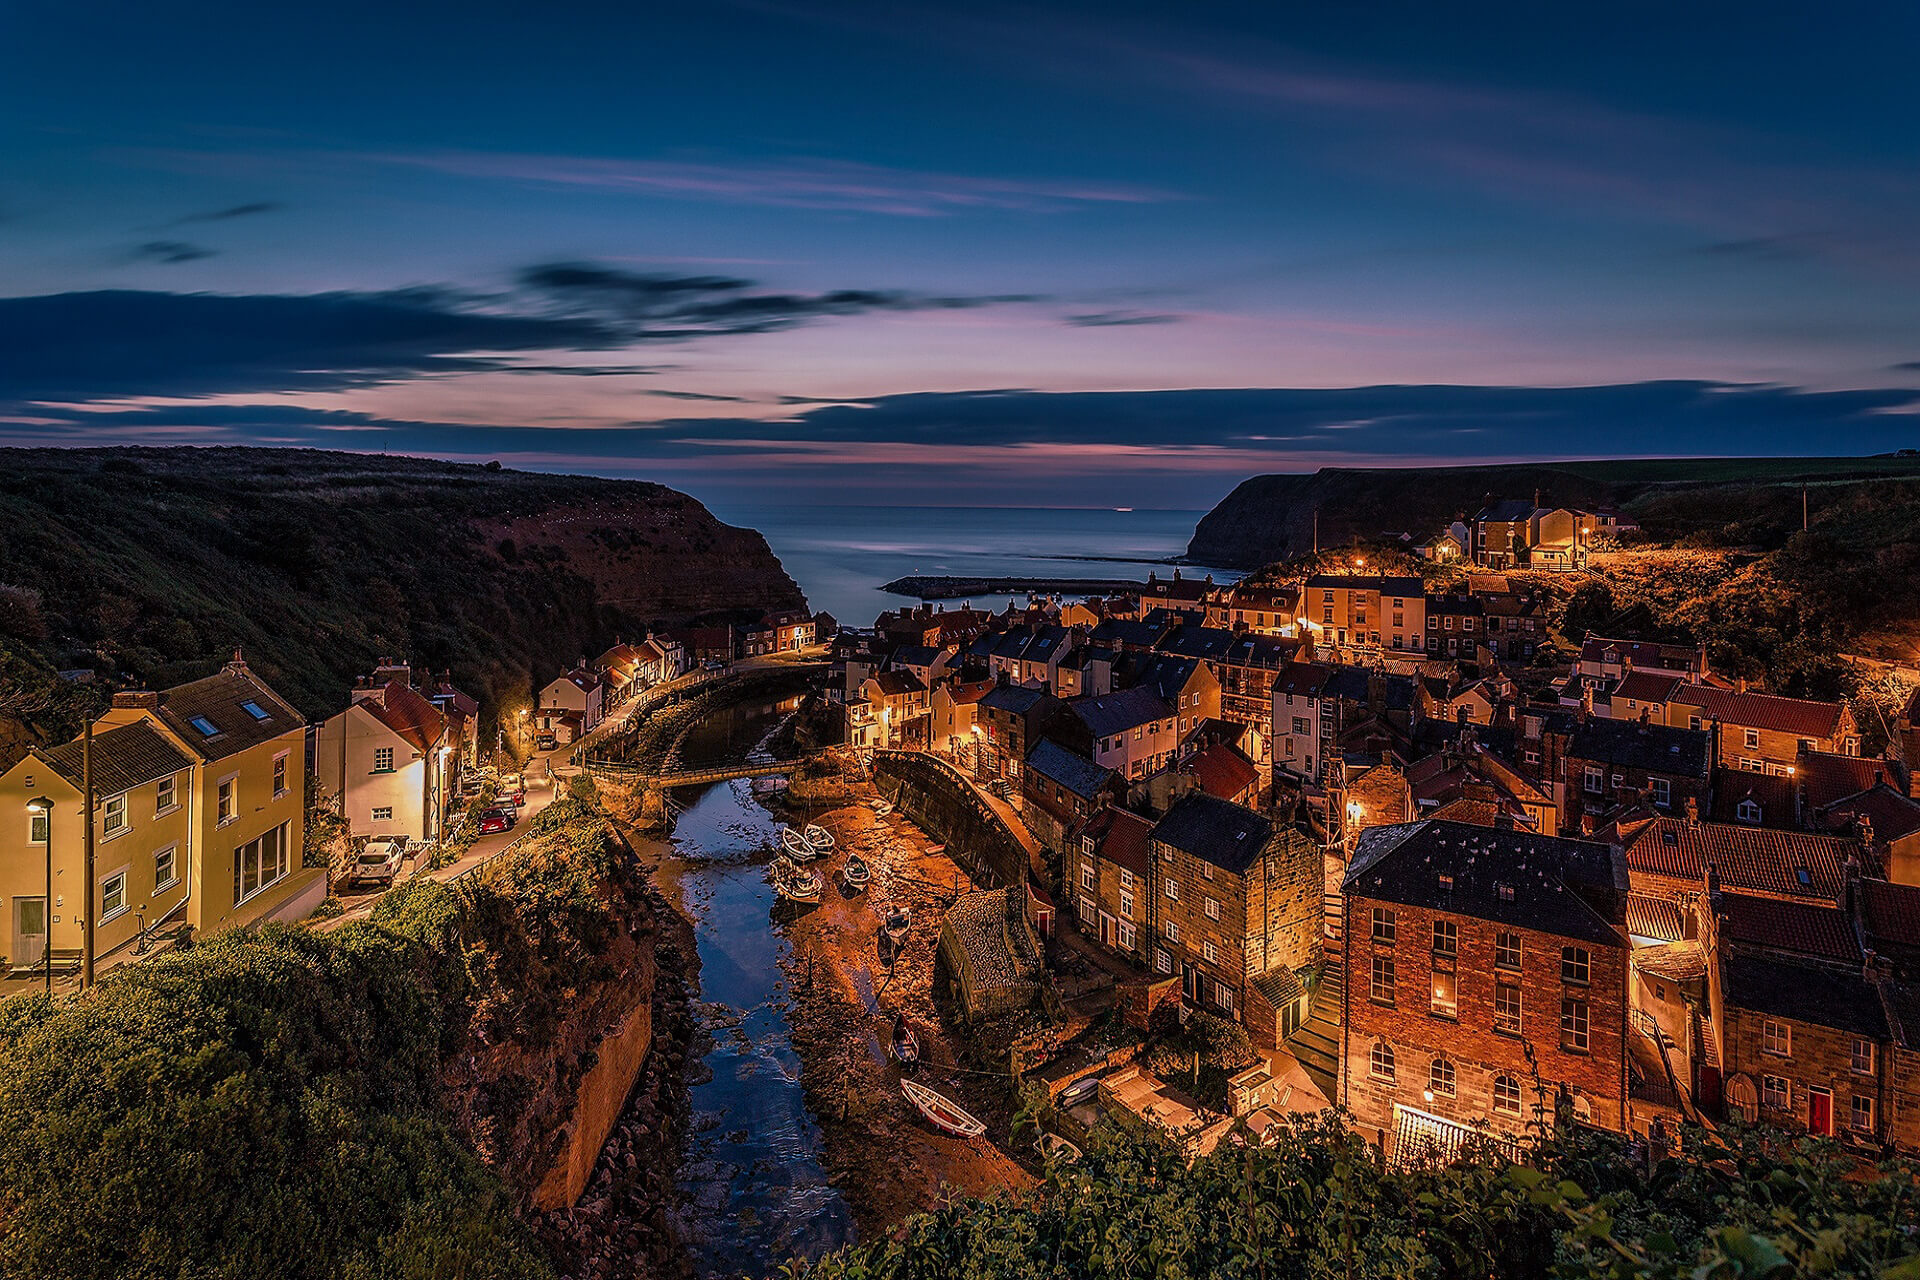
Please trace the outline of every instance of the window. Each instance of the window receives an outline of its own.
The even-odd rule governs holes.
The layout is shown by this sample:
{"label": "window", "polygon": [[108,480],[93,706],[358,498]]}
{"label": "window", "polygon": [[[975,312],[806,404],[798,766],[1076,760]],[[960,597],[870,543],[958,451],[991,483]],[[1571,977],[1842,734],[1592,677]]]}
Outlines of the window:
{"label": "window", "polygon": [[203,716],[190,717],[189,724],[204,736],[211,738],[219,735],[220,731],[210,720]]}
{"label": "window", "polygon": [[1772,1075],[1762,1075],[1762,1105],[1774,1111],[1787,1111],[1791,1109],[1792,1090],[1790,1082],[1785,1078]]}
{"label": "window", "polygon": [[1220,901],[1208,896],[1205,900],[1205,911],[1208,918],[1215,920],[1220,919]]}
{"label": "window", "polygon": [[1584,1053],[1589,1050],[1589,1007],[1586,999],[1573,997],[1564,997],[1562,1001],[1562,1046],[1567,1050]]}
{"label": "window", "polygon": [[1875,1054],[1875,1046],[1872,1040],[1856,1037],[1851,1041],[1850,1060],[1850,1071],[1861,1074],[1872,1074],[1874,1070]]}
{"label": "window", "polygon": [[1371,909],[1371,937],[1373,942],[1385,945],[1394,945],[1396,938],[1396,929],[1395,914],[1391,909],[1376,907]]}
{"label": "window", "polygon": [[1214,986],[1215,1000],[1224,1012],[1231,1015],[1234,1007],[1233,990],[1225,984],[1215,981]]}
{"label": "window", "polygon": [[1575,947],[1564,947],[1562,954],[1562,981],[1586,986],[1590,981],[1590,954],[1585,948]]}
{"label": "window", "polygon": [[1394,958],[1389,955],[1377,955],[1372,958],[1370,986],[1370,998],[1375,1002],[1391,1006],[1396,1002],[1396,967]]}
{"label": "window", "polygon": [[1163,880],[1164,890],[1164,894],[1167,899],[1177,901],[1179,897],[1177,882],[1171,879]]}
{"label": "window", "polygon": [[1521,1113],[1521,1095],[1519,1082],[1515,1076],[1502,1074],[1496,1077],[1493,1084],[1492,1107],[1495,1114],[1518,1117]]}
{"label": "window", "polygon": [[1433,927],[1434,935],[1433,950],[1436,955],[1453,956],[1457,954],[1457,923],[1447,920],[1435,920]]}
{"label": "window", "polygon": [[127,795],[123,793],[119,795],[109,797],[104,801],[102,825],[105,835],[111,837],[124,831],[128,828]]}
{"label": "window", "polygon": [[1369,1056],[1369,1074],[1374,1080],[1390,1084],[1395,1083],[1396,1073],[1395,1055],[1392,1047],[1384,1042],[1376,1042],[1371,1048]]}
{"label": "window", "polygon": [[1091,892],[1095,887],[1095,876],[1093,864],[1083,862],[1081,866],[1080,882],[1082,889]]}
{"label": "window", "polygon": [[270,718],[269,713],[255,701],[248,700],[241,703],[241,708],[249,714],[256,721],[264,722]]}
{"label": "window", "polygon": [[1867,1095],[1853,1094],[1851,1100],[1850,1127],[1858,1132],[1869,1134],[1874,1133],[1874,1121],[1875,1099]]}
{"label": "window", "polygon": [[1131,891],[1135,885],[1135,875],[1129,869],[1121,867],[1118,874],[1120,887],[1124,891]]}
{"label": "window", "polygon": [[235,849],[233,883],[235,905],[248,900],[285,877],[289,870],[288,825],[284,823],[255,840]]}
{"label": "window", "polygon": [[1217,947],[1211,939],[1204,939],[1203,944],[1203,959],[1209,963],[1217,963],[1218,959]]}
{"label": "window", "polygon": [[1522,1031],[1522,1001],[1521,988],[1514,983],[1496,982],[1493,1025],[1495,1031],[1518,1036]]}
{"label": "window", "polygon": [[1762,819],[1762,810],[1760,805],[1755,801],[1749,798],[1741,801],[1736,810],[1736,817],[1739,822],[1747,824],[1759,824]]}
{"label": "window", "polygon": [[1658,807],[1664,808],[1670,806],[1671,796],[1671,784],[1669,779],[1659,777],[1649,778],[1649,790],[1653,803]]}
{"label": "window", "polygon": [[1163,949],[1156,949],[1155,956],[1155,970],[1162,974],[1168,974],[1172,972],[1172,962],[1170,954]]}
{"label": "window", "polygon": [[1791,1056],[1791,1026],[1767,1019],[1763,1022],[1762,1035],[1762,1050],[1771,1056],[1784,1057]]}
{"label": "window", "polygon": [[126,896],[126,871],[119,871],[105,877],[100,881],[100,921],[103,923],[120,915],[127,909]]}
{"label": "window", "polygon": [[1136,947],[1136,930],[1132,921],[1124,918],[1117,922],[1117,936],[1119,944],[1123,949],[1132,950]]}
{"label": "window", "polygon": [[1178,921],[1169,920],[1165,922],[1164,930],[1165,938],[1170,944],[1178,944],[1180,940]]}
{"label": "window", "polygon": [[284,795],[288,792],[287,781],[287,758],[285,754],[274,757],[272,774],[273,794],[276,798]]}
{"label": "window", "polygon": [[154,855],[155,872],[154,876],[155,892],[171,887],[178,879],[176,846],[169,846],[157,851]]}
{"label": "window", "polygon": [[1522,962],[1522,945],[1520,937],[1517,933],[1502,931],[1496,935],[1494,959],[1496,967],[1512,970],[1519,970]]}
{"label": "window", "polygon": [[1440,957],[1436,957],[1436,966],[1432,975],[1430,1009],[1434,1015],[1451,1020],[1457,1018],[1457,980],[1449,958],[1443,971],[1439,966]]}
{"label": "window", "polygon": [[373,807],[370,812],[370,819],[377,822],[392,821],[394,811],[392,806]]}
{"label": "window", "polygon": [[1129,889],[1122,889],[1120,896],[1120,911],[1123,917],[1132,917],[1136,910],[1136,901],[1134,893]]}
{"label": "window", "polygon": [[237,779],[230,777],[219,781],[217,789],[217,822],[223,824],[232,821],[237,817]]}
{"label": "window", "polygon": [[1437,1097],[1453,1098],[1456,1093],[1456,1073],[1453,1064],[1444,1058],[1435,1058],[1431,1065],[1428,1089]]}
{"label": "window", "polygon": [[1305,735],[1311,732],[1308,719],[1303,717],[1294,717],[1292,722],[1293,726],[1292,733],[1299,735]]}
{"label": "window", "polygon": [[1758,749],[1760,745],[1760,735],[1757,729],[1749,728],[1744,731],[1744,746],[1749,749]]}
{"label": "window", "polygon": [[177,787],[175,775],[169,775],[158,780],[156,787],[156,813],[166,812],[177,804]]}
{"label": "window", "polygon": [[1584,790],[1590,794],[1598,795],[1603,792],[1604,782],[1602,769],[1596,766],[1586,766],[1584,773]]}
{"label": "window", "polygon": [[376,748],[374,753],[373,772],[392,772],[394,767],[394,750],[389,747]]}
{"label": "window", "polygon": [[49,819],[49,813],[29,813],[29,843],[44,844],[48,841]]}

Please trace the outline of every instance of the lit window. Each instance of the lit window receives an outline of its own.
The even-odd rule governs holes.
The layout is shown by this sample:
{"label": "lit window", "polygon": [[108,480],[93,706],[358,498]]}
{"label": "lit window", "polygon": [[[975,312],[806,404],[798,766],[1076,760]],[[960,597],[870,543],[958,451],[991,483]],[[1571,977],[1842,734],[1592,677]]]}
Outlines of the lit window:
{"label": "lit window", "polygon": [[126,872],[117,872],[103,879],[100,886],[100,918],[102,922],[112,919],[126,910]]}
{"label": "lit window", "polygon": [[1792,1090],[1790,1082],[1785,1078],[1772,1075],[1762,1075],[1761,1103],[1770,1110],[1787,1111],[1791,1109],[1792,1101]]}
{"label": "lit window", "polygon": [[1567,997],[1562,999],[1562,1046],[1568,1050],[1585,1053],[1589,1048],[1589,1008],[1586,999]]}
{"label": "lit window", "polygon": [[1371,935],[1372,941],[1386,945],[1393,945],[1396,938],[1396,925],[1394,912],[1390,909],[1377,907],[1371,909]]}
{"label": "lit window", "polygon": [[1450,1019],[1457,1017],[1457,977],[1450,967],[1445,971],[1436,968],[1432,976],[1430,1009],[1433,1014]]}
{"label": "lit window", "polygon": [[1874,1070],[1875,1054],[1875,1046],[1872,1040],[1856,1037],[1851,1041],[1850,1060],[1850,1071],[1861,1074],[1872,1074]]}
{"label": "lit window", "polygon": [[1750,728],[1745,730],[1744,737],[1744,745],[1749,749],[1758,749],[1760,745],[1760,735],[1758,730]]}
{"label": "lit window", "polygon": [[1492,1098],[1492,1109],[1497,1114],[1511,1116],[1521,1115],[1521,1093],[1518,1079],[1510,1075],[1499,1075],[1494,1079]]}
{"label": "lit window", "polygon": [[1512,983],[1496,983],[1493,1022],[1493,1030],[1514,1035],[1521,1035],[1522,1019],[1522,1002],[1521,987]]}
{"label": "lit window", "polygon": [[1564,947],[1562,959],[1562,978],[1564,982],[1586,985],[1590,980],[1590,955],[1586,949],[1577,947]]}
{"label": "lit window", "polygon": [[1435,1058],[1431,1064],[1429,1088],[1436,1097],[1454,1097],[1456,1093],[1456,1075],[1453,1063],[1443,1058]]}
{"label": "lit window", "polygon": [[1392,1047],[1384,1042],[1376,1042],[1371,1048],[1369,1056],[1369,1074],[1374,1080],[1390,1084],[1394,1083],[1396,1076],[1395,1056]]}
{"label": "lit window", "polygon": [[1387,955],[1377,955],[1372,958],[1370,985],[1370,998],[1377,1003],[1394,1005],[1396,996],[1396,969],[1394,957]]}
{"label": "lit window", "polygon": [[1521,938],[1517,933],[1502,931],[1496,937],[1494,959],[1496,967],[1512,970],[1519,970],[1522,962],[1522,947]]}
{"label": "lit window", "polygon": [[1771,1020],[1766,1020],[1763,1024],[1762,1045],[1763,1051],[1771,1056],[1784,1057],[1791,1056],[1791,1027]]}

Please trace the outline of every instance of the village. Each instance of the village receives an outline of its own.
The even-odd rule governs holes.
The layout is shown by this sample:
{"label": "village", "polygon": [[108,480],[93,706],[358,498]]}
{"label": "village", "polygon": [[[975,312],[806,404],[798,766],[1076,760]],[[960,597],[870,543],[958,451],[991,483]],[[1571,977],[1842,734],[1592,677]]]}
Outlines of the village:
{"label": "village", "polygon": [[[29,753],[0,779],[0,810],[22,815],[0,853],[11,923],[8,990],[71,985],[217,930],[361,914],[383,891],[416,876],[458,877],[510,851],[566,777],[592,776],[622,820],[667,835],[693,790],[731,777],[786,823],[761,852],[778,891],[809,1097],[875,1223],[930,1205],[946,1184],[983,1192],[1025,1186],[1044,1159],[1071,1158],[1103,1120],[1160,1132],[1196,1155],[1334,1108],[1391,1163],[1434,1160],[1484,1142],[1517,1154],[1564,1125],[1595,1127],[1663,1147],[1684,1126],[1743,1122],[1836,1139],[1863,1157],[1920,1149],[1920,694],[1874,753],[1848,705],[1778,696],[1716,674],[1704,647],[1558,630],[1568,582],[1632,523],[1618,513],[1551,510],[1502,501],[1432,537],[1399,536],[1229,583],[1172,570],[1132,594],[903,606],[860,629],[796,609],[742,624],[664,630],[580,661],[483,726],[480,704],[443,674],[383,660],[324,722],[308,725],[239,654],[212,676],[164,690],[120,692],[79,739]],[[658,712],[768,670],[804,675],[811,692],[784,718],[788,748],[681,773],[637,749]],[[845,1101],[853,1082],[894,1099],[881,1113]]]}

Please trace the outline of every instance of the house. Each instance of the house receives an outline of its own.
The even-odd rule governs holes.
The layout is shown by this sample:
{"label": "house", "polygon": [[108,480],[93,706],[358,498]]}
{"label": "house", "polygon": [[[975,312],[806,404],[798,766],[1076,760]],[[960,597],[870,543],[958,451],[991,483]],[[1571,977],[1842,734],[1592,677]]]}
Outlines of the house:
{"label": "house", "polygon": [[1641,814],[1622,819],[1601,834],[1622,848],[1634,893],[1689,903],[1704,893],[1711,866],[1721,886],[1753,896],[1836,905],[1843,898],[1849,866],[1858,871],[1860,850],[1856,841],[1815,834],[1701,821],[1694,817],[1664,817]]}
{"label": "house", "polygon": [[955,647],[915,645],[896,648],[887,660],[890,669],[910,673],[930,688],[943,677],[957,652]]}
{"label": "house", "polygon": [[1055,665],[1052,692],[1062,700],[1112,692],[1116,654],[1107,648],[1076,645]]}
{"label": "house", "polygon": [[1212,743],[1181,761],[1179,770],[1190,777],[1199,791],[1215,798],[1248,807],[1256,805],[1261,789],[1261,771],[1253,761],[1235,747],[1225,743]]}
{"label": "house", "polygon": [[1299,616],[1301,625],[1319,642],[1365,649],[1417,653],[1424,652],[1427,629],[1425,617],[1426,599],[1424,584],[1420,578],[1318,574],[1308,578],[1300,593]]}
{"label": "house", "polygon": [[[1190,1004],[1243,1022],[1257,1046],[1275,1048],[1306,1015],[1305,989],[1298,976],[1318,959],[1322,889],[1319,851],[1305,835],[1236,804],[1198,793],[1182,798],[1153,828],[1149,837],[1150,878],[1147,909],[1153,972],[1180,977],[1183,997]],[[1260,987],[1264,986],[1284,994],[1277,1008]]]}
{"label": "house", "polygon": [[1300,594],[1297,588],[1285,585],[1257,585],[1241,583],[1226,589],[1220,603],[1210,610],[1206,625],[1226,628],[1234,632],[1247,631],[1269,635],[1292,635],[1298,625]]}
{"label": "house", "polygon": [[438,680],[430,679],[420,690],[445,717],[457,761],[464,766],[477,764],[479,745],[479,704],[477,700],[453,686],[450,672]]}
{"label": "house", "polygon": [[[0,900],[6,912],[5,959],[16,973],[44,963],[49,937],[56,958],[78,956],[82,949],[82,893],[93,894],[96,956],[112,953],[132,942],[140,929],[175,919],[184,912],[189,887],[188,870],[196,832],[191,789],[198,760],[157,726],[142,722],[96,732],[91,747],[95,811],[95,884],[83,887],[83,744],[78,740],[53,748],[34,748],[0,778],[0,810],[9,815],[0,844]],[[50,813],[30,813],[30,800],[52,800]],[[47,875],[49,840],[53,857],[52,903],[49,909]]]}
{"label": "house", "polygon": [[[1150,911],[1153,868],[1149,847],[1152,820],[1116,806],[1097,811],[1080,831],[1078,869],[1068,871],[1075,888],[1074,900],[1082,933],[1144,968],[1151,961],[1148,952],[1153,935]],[[1075,867],[1075,861],[1069,857],[1066,866]]]}
{"label": "house", "polygon": [[909,670],[888,670],[868,677],[861,685],[859,702],[863,703],[873,716],[874,732],[870,741],[851,743],[857,746],[875,746],[885,748],[922,747],[928,742],[930,705],[928,687]]}
{"label": "house", "polygon": [[647,685],[660,679],[658,655],[643,653],[640,647],[622,642],[610,648],[594,660],[592,668],[601,675],[606,687],[606,695],[612,703],[618,703]]}
{"label": "house", "polygon": [[1544,598],[1528,593],[1502,592],[1474,592],[1482,605],[1487,645],[1496,660],[1514,663],[1530,663],[1539,647],[1547,642],[1549,627],[1548,603]]}
{"label": "house", "polygon": [[600,676],[583,662],[572,670],[556,678],[540,691],[535,712],[537,728],[541,733],[552,733],[561,745],[572,743],[594,730],[604,718],[605,685]]}
{"label": "house", "polygon": [[1045,737],[1031,748],[1021,779],[1022,812],[1032,833],[1046,849],[1064,850],[1069,834],[1078,832],[1100,807],[1125,799],[1126,787],[1113,772]]}
{"label": "house", "polygon": [[[273,919],[303,919],[327,894],[326,870],[301,866],[306,806],[305,722],[259,677],[237,652],[214,676],[160,691],[121,691],[96,723],[96,735],[124,725],[146,724],[194,759],[180,800],[189,810],[188,845],[177,851],[189,879],[184,921],[201,933]],[[127,860],[154,856],[158,851],[126,848]],[[96,866],[111,874],[113,865],[96,852]],[[102,797],[102,824],[112,818]]]}
{"label": "house", "polygon": [[1476,660],[1479,647],[1487,638],[1484,602],[1474,595],[1430,595],[1425,602],[1426,625],[1423,646],[1429,655],[1464,658],[1469,661]]}
{"label": "house", "polygon": [[1709,673],[1704,645],[1697,646],[1610,639],[1588,633],[1583,642],[1576,668],[1578,674],[1588,678],[1618,681],[1630,670],[1663,672],[1683,675],[1690,681],[1704,681]]}
{"label": "house", "polygon": [[[930,717],[928,749],[938,752],[958,752],[963,748],[970,755],[976,732],[978,702],[996,687],[996,683],[989,679],[969,681],[953,680],[934,685],[929,697]],[[984,735],[984,726],[978,731]]]}
{"label": "house", "polygon": [[1134,684],[1151,690],[1162,700],[1174,708],[1176,720],[1175,733],[1182,737],[1205,720],[1219,718],[1221,711],[1221,686],[1211,670],[1199,659],[1157,653],[1140,671]]}
{"label": "house", "polygon": [[771,631],[771,653],[789,653],[812,647],[815,643],[815,624],[811,615],[800,609],[788,609],[769,614],[762,625]]}
{"label": "house", "polygon": [[1253,633],[1238,636],[1224,654],[1210,664],[1220,684],[1220,717],[1249,729],[1243,747],[1255,763],[1264,767],[1272,763],[1271,730],[1272,686],[1279,673],[1301,649],[1299,642]]}
{"label": "house", "polygon": [[1646,804],[1663,813],[1684,813],[1690,800],[1698,810],[1711,808],[1712,740],[1708,733],[1649,722],[1627,722],[1582,714],[1569,724],[1563,720],[1546,735],[1552,742],[1550,755],[1558,758],[1556,797],[1564,830],[1571,834],[1596,830],[1614,809]]}
{"label": "house", "polygon": [[1585,567],[1592,533],[1591,519],[1570,509],[1541,507],[1537,494],[1534,503],[1513,499],[1497,502],[1479,512],[1472,520],[1473,556],[1476,563],[1494,569],[1523,568],[1564,572]]}
{"label": "house", "polygon": [[1667,722],[1715,732],[1720,764],[1756,772],[1791,773],[1801,749],[1858,756],[1861,736],[1850,708],[1844,703],[1792,698],[1689,682],[1675,689],[1667,704]]}
{"label": "house", "polygon": [[1352,1112],[1354,1125],[1397,1162],[1450,1152],[1477,1132],[1519,1143],[1534,1139],[1564,1108],[1570,1118],[1619,1132],[1628,1128],[1628,983],[1630,943],[1626,930],[1627,871],[1618,851],[1606,844],[1429,820],[1368,830],[1362,835],[1343,882],[1346,1033],[1338,1080],[1338,1101]]}
{"label": "house", "polygon": [[1406,737],[1432,706],[1419,681],[1412,678],[1361,667],[1296,663],[1283,670],[1273,683],[1275,779],[1285,775],[1308,786],[1320,782],[1333,759],[1345,748],[1372,752],[1401,748]]}
{"label": "house", "polygon": [[1141,594],[1138,608],[1143,613],[1158,609],[1164,609],[1186,620],[1203,624],[1215,592],[1211,573],[1202,580],[1183,578],[1180,569],[1175,568],[1170,579],[1161,579],[1156,572],[1150,572],[1148,584]]}
{"label": "house", "polygon": [[1271,751],[1273,768],[1277,777],[1284,772],[1299,783],[1311,784],[1319,781],[1324,757],[1321,748],[1321,719],[1318,708],[1333,671],[1330,666],[1308,662],[1293,662],[1277,674],[1271,686],[1272,708]]}
{"label": "house", "polygon": [[1140,783],[1172,762],[1179,740],[1176,709],[1149,686],[1136,686],[1110,694],[1078,699],[1066,705],[1074,718],[1069,737],[1062,737],[1103,767],[1111,770],[1130,783]]}
{"label": "house", "polygon": [[1807,825],[1813,829],[1847,837],[1863,846],[1859,859],[1866,872],[1903,885],[1920,885],[1920,804],[1883,781],[1853,795],[1844,797],[1811,811]]}
{"label": "house", "polygon": [[1062,703],[1041,689],[1004,684],[999,684],[981,697],[976,705],[976,723],[982,731],[976,747],[976,771],[1000,775],[1018,783],[1026,758],[1033,746],[1050,728],[1063,721]]}
{"label": "house", "polygon": [[395,837],[426,842],[440,839],[456,772],[455,743],[448,721],[435,704],[399,679],[375,687],[366,683],[352,691],[349,707],[320,726],[315,741],[315,771],[324,793],[339,799],[350,835]]}

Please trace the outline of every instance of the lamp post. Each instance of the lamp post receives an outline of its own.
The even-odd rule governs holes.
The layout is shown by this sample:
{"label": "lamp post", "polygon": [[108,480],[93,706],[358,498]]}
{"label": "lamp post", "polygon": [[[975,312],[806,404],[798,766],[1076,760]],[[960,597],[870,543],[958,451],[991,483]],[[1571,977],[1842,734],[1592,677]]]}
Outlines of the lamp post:
{"label": "lamp post", "polygon": [[53,801],[44,795],[28,800],[27,807],[30,813],[44,817],[46,821],[46,851],[45,896],[43,900],[43,953],[46,991],[51,996],[52,986],[51,909],[53,900],[52,887],[53,882],[52,821]]}

